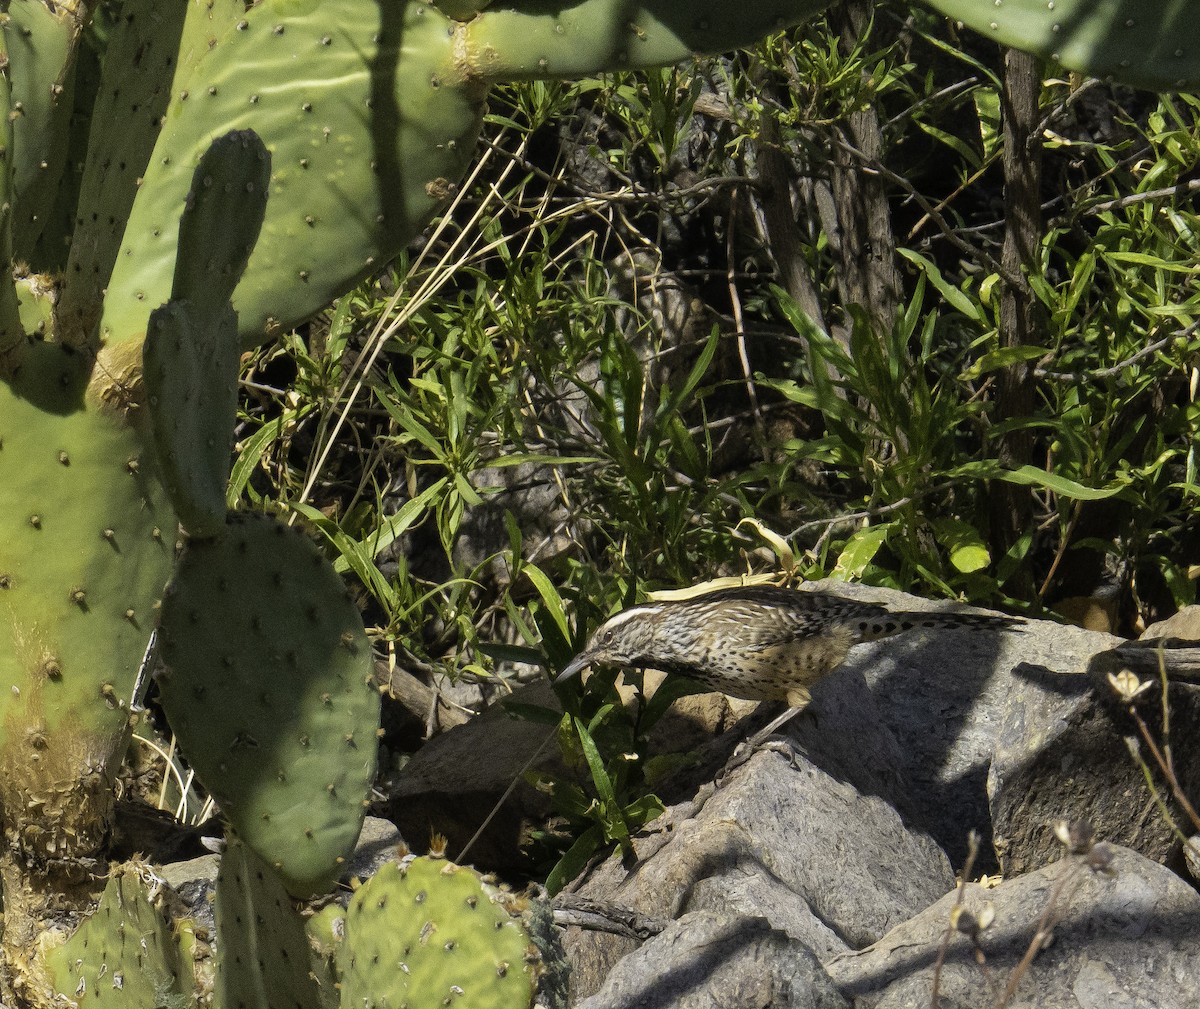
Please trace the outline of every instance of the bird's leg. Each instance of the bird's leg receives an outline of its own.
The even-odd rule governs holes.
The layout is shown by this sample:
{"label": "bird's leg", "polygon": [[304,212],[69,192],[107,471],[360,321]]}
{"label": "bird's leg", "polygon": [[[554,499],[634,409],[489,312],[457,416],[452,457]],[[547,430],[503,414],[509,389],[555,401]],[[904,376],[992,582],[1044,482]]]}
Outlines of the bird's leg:
{"label": "bird's leg", "polygon": [[790,762],[794,764],[797,755],[796,746],[790,738],[779,731],[796,716],[806,709],[812,697],[804,687],[796,687],[788,692],[788,707],[744,742],[739,744],[716,778],[716,783],[719,788],[727,775],[745,762],[759,749],[767,749],[787,755]]}

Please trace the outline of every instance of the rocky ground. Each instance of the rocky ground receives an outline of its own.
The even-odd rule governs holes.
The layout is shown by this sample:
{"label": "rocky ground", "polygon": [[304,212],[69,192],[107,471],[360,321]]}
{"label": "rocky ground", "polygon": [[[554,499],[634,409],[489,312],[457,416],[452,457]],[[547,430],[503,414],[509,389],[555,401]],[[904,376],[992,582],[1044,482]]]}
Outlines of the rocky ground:
{"label": "rocky ground", "polygon": [[[844,667],[817,686],[811,711],[793,721],[787,745],[760,750],[713,784],[738,741],[773,712],[710,695],[683,699],[654,742],[662,750],[696,751],[697,762],[658,791],[672,805],[634,840],[635,857],[600,859],[554,900],[571,969],[571,1002],[587,1009],[798,1007],[1014,1006],[1179,1009],[1200,1004],[1200,896],[1185,869],[1184,847],[1163,810],[1187,833],[1195,831],[1159,769],[1152,772],[1162,807],[1152,798],[1127,742],[1143,732],[1107,676],[1129,667],[1153,683],[1138,700],[1137,715],[1160,753],[1164,744],[1158,642],[1169,674],[1171,762],[1182,793],[1195,795],[1200,785],[1200,754],[1192,747],[1200,705],[1196,652],[1187,612],[1136,646],[1087,630],[1034,621],[1014,630],[915,633],[855,648]],[[557,774],[546,725],[514,717],[497,703],[483,715],[438,734],[391,783],[386,812],[416,849],[433,829],[448,836],[452,858],[500,804],[466,859],[487,868],[518,867],[520,838],[548,813],[544,796],[525,783],[509,791],[530,763]],[[820,586],[906,609],[939,606],[889,591],[836,584]],[[387,821],[371,820],[363,857],[391,847],[397,836]],[[520,703],[555,704],[544,683],[517,692]],[[169,878],[181,885],[192,869],[179,866]],[[1154,764],[1144,737],[1137,751]]]}

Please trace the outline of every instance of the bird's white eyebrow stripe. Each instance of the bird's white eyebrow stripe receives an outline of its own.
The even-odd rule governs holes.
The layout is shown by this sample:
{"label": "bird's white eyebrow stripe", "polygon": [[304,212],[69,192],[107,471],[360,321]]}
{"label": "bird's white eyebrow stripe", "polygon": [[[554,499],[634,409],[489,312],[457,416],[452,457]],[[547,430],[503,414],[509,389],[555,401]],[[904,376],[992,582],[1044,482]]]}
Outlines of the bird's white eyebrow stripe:
{"label": "bird's white eyebrow stripe", "polygon": [[612,629],[624,623],[633,618],[644,615],[652,610],[652,607],[642,606],[635,606],[619,613],[610,618],[603,626],[607,629]]}

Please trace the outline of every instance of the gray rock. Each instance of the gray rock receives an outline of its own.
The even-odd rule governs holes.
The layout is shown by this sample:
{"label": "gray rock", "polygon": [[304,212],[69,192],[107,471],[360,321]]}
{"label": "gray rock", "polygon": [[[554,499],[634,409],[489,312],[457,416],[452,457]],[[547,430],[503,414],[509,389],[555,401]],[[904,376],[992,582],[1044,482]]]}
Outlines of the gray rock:
{"label": "gray rock", "polygon": [[[910,831],[886,801],[859,791],[799,756],[794,764],[778,753],[760,752],[731,774],[698,810],[693,802],[672,808],[635,842],[636,861],[630,869],[616,855],[597,867],[578,892],[590,898],[614,903],[653,917],[676,918],[700,910],[767,919],[770,927],[823,956],[868,943],[928,905],[952,887],[953,876],[945,856],[927,836]],[[597,990],[622,956],[636,946],[631,940],[601,933],[570,931],[564,944],[572,961],[574,994],[581,997]]]}
{"label": "gray rock", "polygon": [[[1094,871],[1076,855],[990,889],[968,884],[962,905],[974,914],[992,904],[995,920],[979,935],[978,952],[966,934],[950,933],[938,982],[941,1007],[973,1007],[996,1004],[1007,985],[1014,985],[1008,1009],[1182,1009],[1200,1003],[1200,960],[1195,955],[1200,936],[1200,895],[1171,872],[1130,850],[1110,845],[1112,875]],[[951,893],[865,950],[828,959],[824,965],[840,990],[862,1009],[897,1009],[931,1005],[937,963],[958,894]],[[1038,932],[1039,923],[1048,923],[1051,935],[1024,972],[1013,976]]]}
{"label": "gray rock", "polygon": [[771,928],[763,918],[707,911],[689,912],[635,952],[621,961],[596,994],[577,1004],[579,1009],[739,1009],[743,1007],[774,1007],[778,1009],[847,1009],[848,1003],[840,996],[811,952],[782,932]]}
{"label": "gray rock", "polygon": [[1192,604],[1184,607],[1166,619],[1152,624],[1146,628],[1142,635],[1143,638],[1175,638],[1200,642],[1200,605]]}
{"label": "gray rock", "polygon": [[406,844],[400,832],[392,822],[378,817],[368,816],[365,820],[353,854],[350,859],[342,878],[357,877],[364,880],[374,875],[383,865],[396,860],[400,846]]}
{"label": "gray rock", "polygon": [[[1173,857],[1180,845],[1170,826],[1158,812],[1146,786],[1143,771],[1131,756],[1124,737],[1138,734],[1133,722],[1107,697],[1098,695],[1087,678],[1073,678],[1065,683],[1035,675],[1017,678],[1000,719],[1001,728],[988,781],[995,847],[1005,876],[1028,872],[1056,856],[1058,846],[1052,830],[1056,819],[1086,820],[1099,837],[1133,848],[1157,862]],[[1169,689],[1172,729],[1176,739],[1194,738],[1200,727],[1200,686],[1174,682]],[[1193,746],[1176,747],[1173,764],[1185,792],[1200,786],[1200,750]],[[1187,822],[1156,767],[1152,773],[1177,822]],[[1142,710],[1148,724],[1155,724],[1155,703],[1147,701]],[[1152,759],[1143,747],[1142,757],[1152,764]]]}
{"label": "gray rock", "polygon": [[[984,839],[984,860],[976,865],[977,871],[988,871],[991,818],[985,785],[1010,692],[1021,683],[1013,672],[1021,665],[1072,674],[1081,681],[1091,655],[1118,642],[1111,636],[1042,621],[1030,621],[1016,629],[994,632],[967,629],[902,635],[852,649],[846,664],[828,678],[832,682],[858,674],[865,678],[882,721],[899,743],[897,774],[906,781],[915,805],[906,818],[935,837],[957,867],[965,861],[967,834],[974,828]],[[813,588],[882,603],[893,609],[926,610],[946,607],[899,592],[829,581],[814,584]]]}
{"label": "gray rock", "polygon": [[[522,779],[529,767],[557,766],[558,748],[550,744],[553,727],[511,714],[502,702],[491,706],[480,716],[437,736],[419,750],[387,786],[389,819],[397,824],[402,834],[422,851],[432,832],[447,837],[447,854],[454,860],[494,811],[485,831],[471,848],[467,860],[496,870],[525,867],[521,861],[521,841],[530,824],[542,824],[550,809],[548,798]],[[558,702],[548,683],[542,680],[514,691],[513,701],[558,710]],[[502,804],[500,799],[514,782],[516,787]]]}

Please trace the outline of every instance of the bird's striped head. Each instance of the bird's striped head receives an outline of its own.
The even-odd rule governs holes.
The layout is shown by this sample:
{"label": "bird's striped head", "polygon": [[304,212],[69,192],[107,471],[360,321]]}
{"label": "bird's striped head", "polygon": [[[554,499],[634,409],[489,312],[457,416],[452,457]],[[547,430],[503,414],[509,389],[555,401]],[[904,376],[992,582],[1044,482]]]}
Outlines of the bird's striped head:
{"label": "bird's striped head", "polygon": [[560,672],[555,681],[562,682],[579,673],[588,665],[609,664],[636,667],[643,666],[655,656],[657,618],[665,604],[650,603],[625,609],[605,621],[592,635],[584,649]]}

